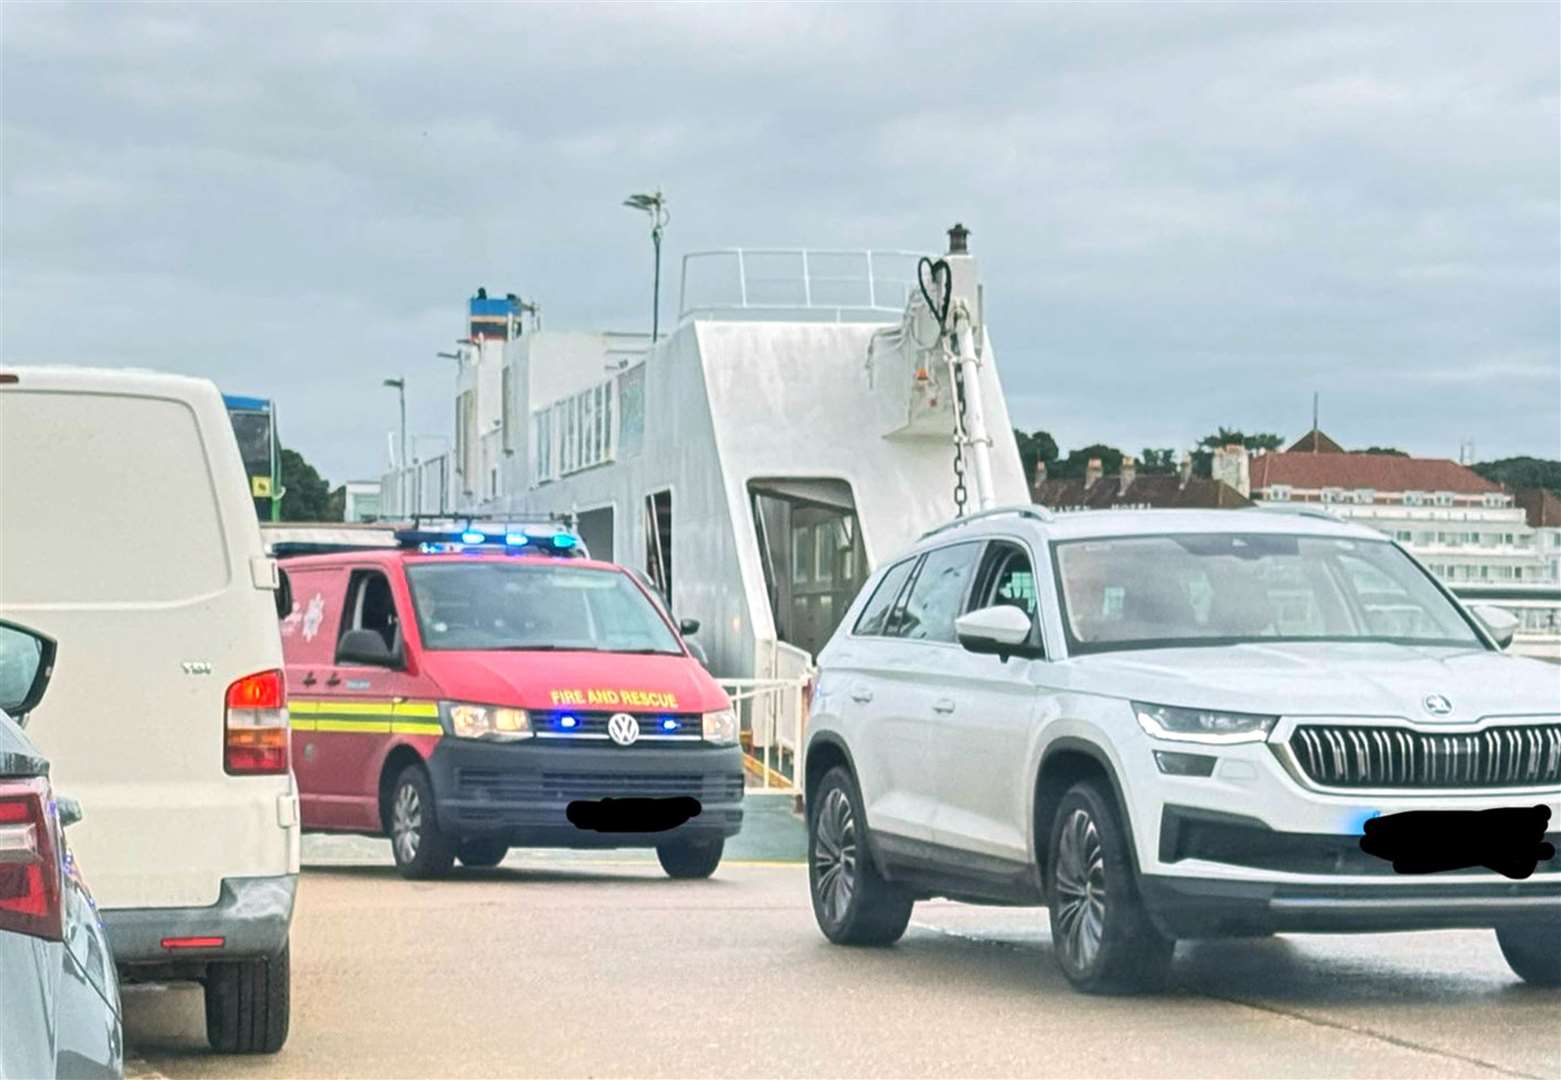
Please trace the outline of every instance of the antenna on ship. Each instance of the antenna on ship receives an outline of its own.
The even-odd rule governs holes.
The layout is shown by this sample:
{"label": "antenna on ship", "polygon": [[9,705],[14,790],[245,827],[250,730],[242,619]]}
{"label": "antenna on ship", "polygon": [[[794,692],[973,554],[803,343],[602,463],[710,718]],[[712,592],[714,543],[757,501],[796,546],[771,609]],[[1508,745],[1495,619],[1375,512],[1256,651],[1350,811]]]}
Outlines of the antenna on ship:
{"label": "antenna on ship", "polygon": [[634,194],[625,199],[623,205],[646,213],[651,217],[653,224],[651,233],[654,251],[653,317],[652,341],[654,345],[659,337],[659,290],[661,259],[661,244],[664,227],[670,221],[670,215],[666,208],[666,198],[659,188],[652,194]]}

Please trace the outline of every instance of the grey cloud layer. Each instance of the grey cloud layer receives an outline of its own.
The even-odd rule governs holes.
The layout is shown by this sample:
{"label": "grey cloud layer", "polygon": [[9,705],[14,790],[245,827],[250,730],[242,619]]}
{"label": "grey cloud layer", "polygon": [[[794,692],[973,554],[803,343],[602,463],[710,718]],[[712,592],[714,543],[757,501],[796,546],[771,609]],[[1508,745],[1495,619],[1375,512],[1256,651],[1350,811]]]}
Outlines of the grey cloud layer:
{"label": "grey cloud layer", "polygon": [[1098,437],[1130,447],[1181,444],[1223,422],[1296,432],[1321,389],[1328,428],[1349,445],[1380,441],[1447,456],[1467,436],[1486,454],[1561,454],[1561,16],[1555,6],[778,7],[351,6],[9,7],[3,37],[3,358],[130,363],[206,373],[231,390],[277,396],[286,438],[337,479],[377,472],[394,410],[380,376],[408,375],[415,431],[448,431],[450,371],[432,355],[460,333],[460,302],[479,284],[540,299],[553,327],[643,324],[649,253],[642,222],[616,207],[623,194],[660,183],[674,200],[668,252],[733,244],[932,247],[956,217],[970,225],[987,275],[989,314],[1017,422],[1054,431],[1065,446]]}

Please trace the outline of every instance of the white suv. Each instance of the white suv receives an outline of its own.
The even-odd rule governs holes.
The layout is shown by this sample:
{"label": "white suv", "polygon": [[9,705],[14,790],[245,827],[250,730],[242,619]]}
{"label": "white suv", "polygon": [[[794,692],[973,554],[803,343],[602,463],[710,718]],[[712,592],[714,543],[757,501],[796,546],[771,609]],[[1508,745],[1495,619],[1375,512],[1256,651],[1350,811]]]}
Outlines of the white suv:
{"label": "white suv", "polygon": [[1057,516],[1028,507],[985,512],[939,528],[872,576],[820,656],[805,761],[812,901],[823,934],[838,944],[889,944],[904,932],[915,900],[938,895],[972,902],[1047,905],[1056,959],[1077,989],[1120,992],[1157,986],[1167,972],[1176,937],[1491,927],[1510,966],[1529,982],[1561,985],[1561,863],[1550,828],[1561,819],[1561,670],[1500,652],[1514,624],[1502,611],[1466,610],[1404,551],[1375,532],[1315,514],[1250,511],[1104,511]]}

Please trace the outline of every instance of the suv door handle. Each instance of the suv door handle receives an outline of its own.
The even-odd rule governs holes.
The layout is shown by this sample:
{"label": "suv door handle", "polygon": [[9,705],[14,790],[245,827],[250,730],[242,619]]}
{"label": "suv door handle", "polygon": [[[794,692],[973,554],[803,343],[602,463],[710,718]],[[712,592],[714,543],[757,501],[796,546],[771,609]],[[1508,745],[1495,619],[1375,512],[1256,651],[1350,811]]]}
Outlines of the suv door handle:
{"label": "suv door handle", "polygon": [[871,688],[864,685],[859,685],[852,688],[850,695],[853,701],[864,704],[870,702],[873,698],[873,694]]}
{"label": "suv door handle", "polygon": [[950,698],[942,698],[934,702],[932,707],[935,712],[942,714],[950,714],[955,710],[956,704],[954,700]]}

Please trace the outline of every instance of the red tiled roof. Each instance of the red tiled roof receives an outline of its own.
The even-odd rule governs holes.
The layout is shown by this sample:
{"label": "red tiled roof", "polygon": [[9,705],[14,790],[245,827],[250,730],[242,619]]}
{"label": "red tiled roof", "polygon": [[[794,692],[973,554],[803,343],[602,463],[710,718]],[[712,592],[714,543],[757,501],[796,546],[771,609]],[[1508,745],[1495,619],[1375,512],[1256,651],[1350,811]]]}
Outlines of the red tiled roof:
{"label": "red tiled roof", "polygon": [[1305,452],[1312,453],[1344,453],[1343,447],[1319,430],[1313,429],[1289,448],[1286,452],[1291,453]]}
{"label": "red tiled roof", "polygon": [[1251,487],[1255,491],[1278,484],[1303,489],[1341,488],[1348,489],[1371,489],[1382,492],[1450,492],[1464,494],[1482,494],[1502,491],[1501,486],[1482,477],[1468,468],[1446,459],[1425,459],[1386,454],[1282,452],[1254,456],[1251,460]]}
{"label": "red tiled roof", "polygon": [[1549,527],[1553,528],[1561,527],[1561,497],[1546,489],[1540,488],[1519,489],[1515,494],[1515,502],[1525,510],[1528,524],[1533,528]]}

